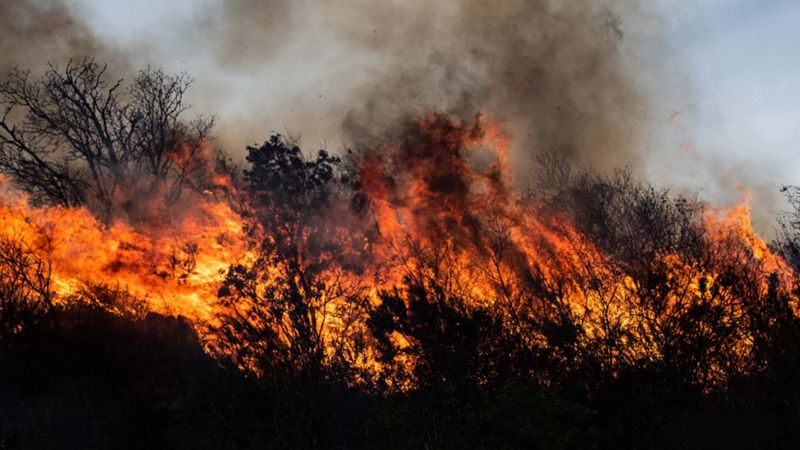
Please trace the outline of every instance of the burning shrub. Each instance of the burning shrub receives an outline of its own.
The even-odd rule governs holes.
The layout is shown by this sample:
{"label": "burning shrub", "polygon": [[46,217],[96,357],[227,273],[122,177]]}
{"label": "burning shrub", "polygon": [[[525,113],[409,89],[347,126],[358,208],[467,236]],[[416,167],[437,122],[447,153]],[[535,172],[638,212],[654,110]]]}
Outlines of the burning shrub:
{"label": "burning shrub", "polygon": [[[382,142],[361,149],[346,162],[322,150],[309,158],[292,142],[276,134],[262,145],[249,148],[242,186],[233,185],[228,166],[206,141],[212,121],[185,122],[182,116],[189,79],[152,70],[141,72],[125,96],[104,81],[104,68],[88,61],[49,71],[38,83],[18,71],[0,89],[9,110],[0,123],[0,169],[30,194],[32,203],[58,206],[33,208],[11,190],[1,192],[0,218],[7,231],[0,240],[0,339],[13,335],[37,318],[69,305],[139,320],[151,311],[186,314],[206,332],[204,345],[225,369],[250,378],[288,420],[305,424],[291,429],[290,442],[320,443],[315,433],[332,428],[337,392],[359,404],[361,394],[412,413],[428,414],[458,434],[464,430],[443,418],[442,409],[502,402],[487,415],[464,413],[466,422],[499,426],[512,411],[522,409],[529,424],[535,413],[513,400],[515,392],[560,405],[548,414],[567,416],[568,446],[581,445],[596,424],[593,412],[619,411],[631,423],[648,416],[644,405],[656,405],[655,426],[625,442],[647,447],[682,407],[702,405],[717,394],[751,396],[746,390],[775,381],[788,393],[800,392],[791,375],[800,357],[795,220],[787,216],[775,254],[752,228],[746,206],[725,212],[634,180],[627,171],[608,176],[582,172],[552,157],[536,173],[545,183],[524,196],[512,180],[509,136],[487,116],[460,119],[438,114],[406,121]],[[520,425],[519,443],[535,436],[557,437]],[[465,443],[436,436],[423,442],[432,445]],[[800,418],[800,406],[791,402],[780,407]],[[178,201],[188,191],[193,202]],[[474,442],[506,442],[475,437]]]}
{"label": "burning shrub", "polygon": [[242,367],[268,373],[276,368],[304,371],[319,371],[327,364],[355,363],[363,349],[359,328],[367,299],[364,278],[368,242],[359,227],[360,219],[352,206],[353,194],[347,173],[342,169],[340,159],[321,150],[315,159],[306,160],[298,148],[276,135],[259,147],[250,147],[248,159],[252,165],[244,176],[249,203],[246,225],[253,247],[254,257],[252,263],[232,265],[219,291],[221,305],[218,349],[223,354],[231,357]]}
{"label": "burning shrub", "polygon": [[33,244],[3,231],[0,235],[0,345],[7,338],[39,320],[51,316],[54,310],[54,293],[52,285],[52,270],[47,239]]}

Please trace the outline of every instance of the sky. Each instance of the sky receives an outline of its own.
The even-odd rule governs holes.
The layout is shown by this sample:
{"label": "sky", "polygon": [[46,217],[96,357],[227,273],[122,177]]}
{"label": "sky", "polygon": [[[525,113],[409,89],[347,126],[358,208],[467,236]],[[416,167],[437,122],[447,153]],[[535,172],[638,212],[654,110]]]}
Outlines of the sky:
{"label": "sky", "polygon": [[[685,107],[695,113],[685,125],[687,138],[692,140],[692,151],[706,158],[714,158],[720,162],[719,170],[730,173],[730,178],[739,180],[765,191],[775,190],[780,184],[800,184],[800,61],[800,3],[787,0],[718,0],[697,3],[695,7],[685,7],[673,18],[672,33],[680,65],[676,68],[690,84],[692,90]],[[764,177],[749,177],[754,172],[768,175]]]}
{"label": "sky", "polygon": [[[663,52],[658,77],[648,77],[646,68],[641,68],[643,83],[648,84],[654,98],[654,121],[645,141],[654,148],[644,167],[650,180],[693,192],[722,206],[742,199],[750,191],[759,229],[770,229],[775,214],[786,207],[777,191],[781,184],[800,184],[800,59],[800,2],[785,0],[650,0],[648,5],[663,27],[658,44],[637,46],[633,52]],[[205,70],[221,64],[207,49],[215,45],[215,33],[225,32],[210,25],[204,31],[202,18],[219,13],[220,2],[212,0],[69,0],[68,5],[81,13],[99,36],[129,50],[135,65],[155,64],[170,71],[186,71],[197,79],[193,102],[199,111],[213,111],[221,119],[220,127],[238,126],[236,137],[223,137],[232,148],[264,139],[269,131],[302,131],[304,143],[311,146],[342,146],[340,133],[327,118],[383,63],[380,55],[367,50],[355,53],[328,30],[327,23],[311,14],[301,20],[303,31],[282,42],[280,34],[264,37],[279,40],[273,53],[250,52],[251,57],[269,59],[269,65],[257,61],[223,70]],[[250,110],[266,111],[259,123],[243,120]],[[297,0],[295,14],[303,14],[308,0]],[[201,25],[190,30],[184,25],[189,22]]]}

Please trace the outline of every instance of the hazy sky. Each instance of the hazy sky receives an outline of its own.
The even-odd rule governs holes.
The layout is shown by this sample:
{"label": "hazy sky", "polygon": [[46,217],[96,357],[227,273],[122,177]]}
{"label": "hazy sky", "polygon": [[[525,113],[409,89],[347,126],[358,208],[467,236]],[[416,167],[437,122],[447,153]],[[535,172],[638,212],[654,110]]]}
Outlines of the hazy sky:
{"label": "hazy sky", "polygon": [[675,20],[673,35],[682,65],[676,69],[693,85],[692,96],[687,100],[696,113],[688,127],[688,137],[693,140],[693,152],[719,157],[723,170],[731,171],[733,177],[744,175],[744,181],[754,182],[747,174],[753,172],[770,174],[763,179],[775,183],[800,183],[800,71],[800,3],[789,0],[718,0],[697,3],[694,8],[685,8]]}
{"label": "hazy sky", "polygon": [[[800,56],[800,2],[783,0],[651,0],[650,7],[664,24],[663,46],[641,47],[637,52],[655,48],[666,53],[660,76],[650,81],[666,86],[652,86],[656,119],[649,140],[656,149],[644,168],[652,179],[699,190],[701,197],[713,198],[716,202],[734,201],[741,195],[736,189],[737,184],[747,185],[754,191],[757,216],[772,217],[781,206],[775,193],[780,183],[800,183]],[[278,45],[275,53],[250,52],[254,62],[227,68],[208,49],[215,45],[215,30],[211,24],[205,33],[203,18],[217,14],[221,3],[213,0],[70,0],[69,5],[82,13],[98,34],[135,55],[134,64],[155,64],[172,71],[185,70],[198,79],[192,100],[199,110],[218,113],[222,127],[237,124],[236,137],[225,137],[234,148],[266,137],[269,132],[287,128],[304,133],[304,143],[311,146],[326,144],[338,147],[341,137],[326,116],[338,110],[337,105],[381,64],[381,55],[364,51],[358,54],[335,38],[322,18],[304,12],[303,7],[310,8],[308,0],[296,0],[294,13],[304,16],[293,23],[303,29]],[[241,120],[254,110],[262,110],[261,124]],[[767,219],[758,219],[760,228],[770,227]],[[280,34],[273,33],[266,40],[284,39]],[[185,24],[195,23],[191,30]]]}

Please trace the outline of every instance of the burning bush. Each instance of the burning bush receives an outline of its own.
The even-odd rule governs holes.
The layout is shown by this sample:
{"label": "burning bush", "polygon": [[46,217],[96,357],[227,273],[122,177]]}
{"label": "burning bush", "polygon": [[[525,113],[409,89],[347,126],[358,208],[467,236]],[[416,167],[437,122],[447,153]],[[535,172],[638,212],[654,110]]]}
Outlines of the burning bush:
{"label": "burning bush", "polygon": [[[336,395],[421,411],[457,431],[440,407],[426,408],[418,398],[469,405],[503,402],[487,416],[463,416],[474,423],[497,424],[519,405],[509,390],[556,401],[552,415],[566,414],[571,437],[564,446],[584,444],[598,425],[619,426],[614,416],[600,419],[593,411],[616,411],[630,423],[653,415],[659,429],[641,429],[621,446],[650,446],[684,408],[699,408],[723,397],[735,407],[754,403],[800,417],[797,401],[777,402],[749,391],[774,381],[787,393],[800,392],[792,374],[800,354],[794,220],[787,217],[776,253],[752,230],[746,206],[723,211],[634,180],[625,170],[609,176],[583,172],[553,157],[542,157],[535,171],[540,182],[525,193],[512,182],[509,135],[486,115],[464,119],[438,114],[407,120],[382,141],[346,154],[346,161],[323,150],[309,158],[291,141],[276,134],[260,146],[248,147],[247,168],[240,179],[208,140],[211,120],[183,121],[183,96],[190,79],[153,70],[142,71],[123,96],[120,83],[106,84],[103,67],[89,60],[51,71],[34,83],[18,71],[0,89],[8,109],[0,125],[0,169],[25,194],[5,185],[0,202],[0,340],[6,341],[42,317],[57,317],[75,305],[86,305],[120,317],[143,317],[149,312],[186,315],[203,337],[202,347],[224,367],[251,380],[281,410],[303,425],[289,433],[301,443],[332,442]],[[463,442],[431,435],[413,441],[438,447]],[[546,435],[535,429],[520,431],[520,439]],[[610,431],[609,446],[625,433]],[[373,431],[387,426],[377,419]]]}

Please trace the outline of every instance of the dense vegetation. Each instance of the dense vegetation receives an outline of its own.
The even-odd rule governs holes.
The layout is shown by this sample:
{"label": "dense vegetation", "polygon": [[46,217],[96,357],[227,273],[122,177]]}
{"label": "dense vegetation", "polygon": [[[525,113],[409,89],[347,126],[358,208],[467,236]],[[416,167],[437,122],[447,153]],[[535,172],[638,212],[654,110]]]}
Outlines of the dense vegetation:
{"label": "dense vegetation", "polygon": [[[794,313],[796,277],[788,285],[761,264],[739,238],[709,236],[700,203],[634,180],[626,171],[609,176],[577,172],[556,159],[543,158],[528,197],[535,199],[539,215],[559,217],[608,257],[602,266],[553,278],[534,266],[514,267],[515,282],[498,282],[494,302],[478,302],[454,285],[452,253],[466,247],[494,262],[517,261],[504,230],[473,213],[459,215],[459,228],[430,220],[423,237],[409,236],[400,255],[416,262],[395,285],[370,298],[363,284],[374,261],[369,244],[380,239],[362,173],[375,155],[351,154],[344,160],[323,151],[308,159],[294,144],[275,134],[262,145],[248,148],[247,169],[233,176],[255,258],[230,266],[219,291],[220,310],[214,322],[202,325],[149,312],[143,303],[115,285],[89,286],[68,301],[56,302],[47,280],[47,262],[12,239],[0,244],[0,448],[172,448],[246,449],[255,448],[539,448],[543,449],[694,448],[798,448],[800,433],[800,318]],[[0,88],[5,104],[28,109],[15,129],[8,114],[0,125],[0,168],[39,203],[90,207],[103,222],[135,213],[129,202],[163,190],[167,205],[208,187],[214,170],[232,171],[221,156],[191,152],[209,132],[210,121],[182,122],[182,98],[188,79],[144,71],[124,98],[116,98],[117,85],[102,85],[103,70],[91,61],[56,70],[34,84],[19,73]],[[432,165],[436,177],[425,178],[428,190],[447,206],[465,206],[468,188],[454,153],[419,153],[418,148],[451,148],[440,141],[464,130],[439,117],[435,137],[411,124],[393,164]],[[624,275],[632,293],[624,298],[626,311],[635,311],[635,323],[608,316],[581,317],[566,303],[565,290],[574,283],[611,305],[619,298],[606,294],[607,279]],[[771,247],[796,268],[800,217],[799,208],[783,217],[780,237]],[[714,283],[701,280],[691,293],[678,296],[691,282],[676,275],[672,254],[691,270],[714,271]],[[368,353],[380,368],[371,372],[363,363]],[[323,322],[339,320],[333,339]],[[789,189],[791,203],[800,208],[796,190]]]}

